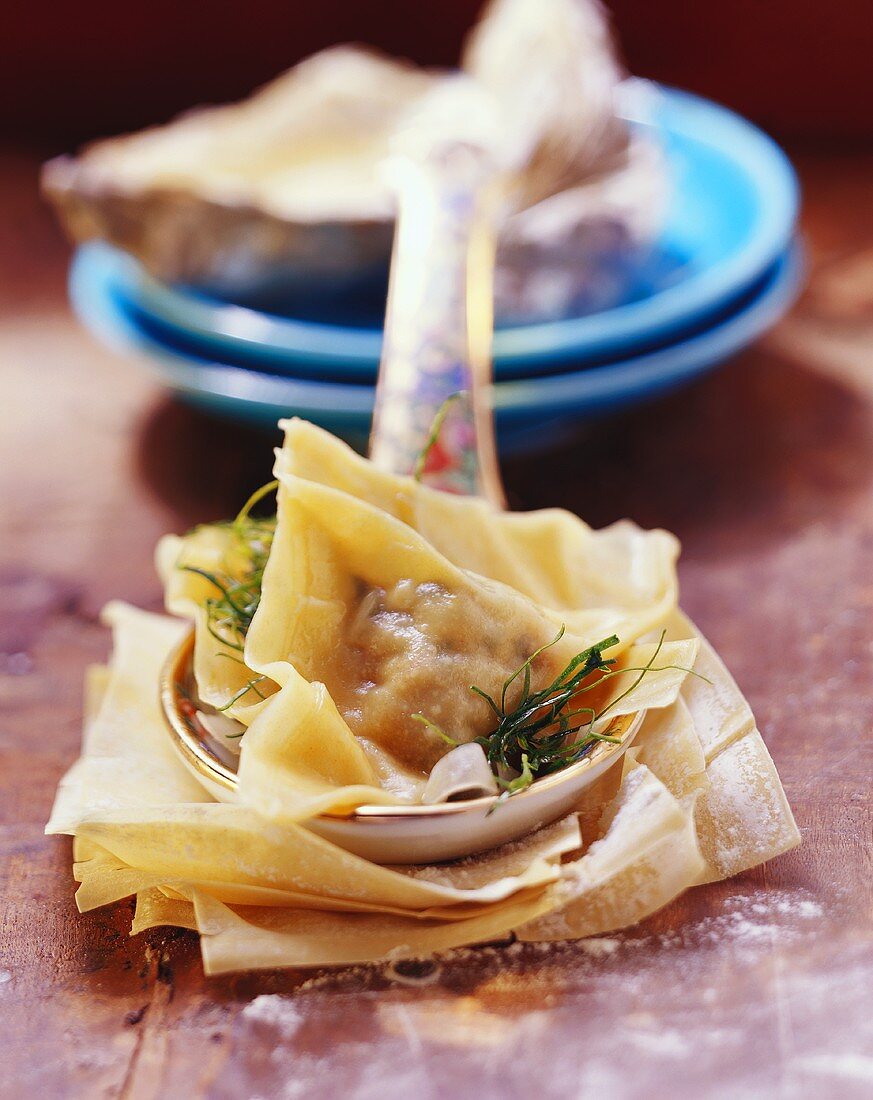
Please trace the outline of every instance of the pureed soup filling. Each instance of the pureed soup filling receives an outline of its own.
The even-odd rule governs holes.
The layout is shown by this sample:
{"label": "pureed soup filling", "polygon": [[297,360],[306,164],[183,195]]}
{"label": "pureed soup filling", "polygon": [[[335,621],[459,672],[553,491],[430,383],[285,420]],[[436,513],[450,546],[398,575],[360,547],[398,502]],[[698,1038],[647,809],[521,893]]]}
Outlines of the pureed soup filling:
{"label": "pureed soup filling", "polygon": [[[475,684],[492,696],[499,695],[502,683],[535,651],[554,637],[554,627],[544,621],[533,605],[516,607],[511,621],[497,619],[494,610],[468,593],[452,593],[441,583],[401,580],[389,588],[363,587],[362,599],[348,612],[343,632],[344,647],[323,679],[354,735],[366,738],[425,776],[451,746],[434,731],[412,717],[423,713],[457,742],[466,743],[493,730],[494,716],[486,701],[470,689]],[[537,664],[536,677],[545,682],[562,668],[562,655],[549,653]]]}

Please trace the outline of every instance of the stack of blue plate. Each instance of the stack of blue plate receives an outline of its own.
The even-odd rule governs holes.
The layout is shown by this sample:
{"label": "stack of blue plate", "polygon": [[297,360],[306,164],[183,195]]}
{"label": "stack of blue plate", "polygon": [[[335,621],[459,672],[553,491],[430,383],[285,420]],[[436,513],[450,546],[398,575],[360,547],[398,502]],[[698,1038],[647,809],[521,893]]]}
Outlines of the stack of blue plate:
{"label": "stack of blue plate", "polygon": [[[588,316],[497,328],[494,343],[496,417],[503,444],[529,446],[590,415],[662,393],[717,365],[757,338],[787,310],[800,286],[801,264],[795,234],[798,185],[788,160],[769,138],[732,112],[686,93],[664,89],[651,121],[668,159],[672,191],[663,231],[654,253],[623,304]],[[227,417],[273,425],[280,416],[296,413],[343,435],[363,437],[368,429],[381,344],[378,302],[334,302],[317,309],[286,303],[281,314],[220,301],[191,290],[152,281],[130,256],[97,242],[79,249],[71,271],[70,292],[77,314],[92,331],[115,347],[143,353],[161,380],[189,402]]]}

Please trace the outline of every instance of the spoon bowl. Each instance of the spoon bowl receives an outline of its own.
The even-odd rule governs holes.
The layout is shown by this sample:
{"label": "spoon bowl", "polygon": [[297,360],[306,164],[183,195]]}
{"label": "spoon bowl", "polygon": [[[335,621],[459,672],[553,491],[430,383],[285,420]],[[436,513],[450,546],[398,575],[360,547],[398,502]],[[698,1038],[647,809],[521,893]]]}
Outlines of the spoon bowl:
{"label": "spoon bowl", "polygon": [[[346,850],[380,864],[417,864],[444,861],[472,855],[521,837],[571,812],[578,804],[586,788],[623,757],[641,726],[644,710],[617,719],[611,733],[620,738],[620,743],[597,742],[583,759],[558,772],[535,781],[531,786],[499,802],[495,795],[436,804],[364,805],[345,813],[324,813],[305,822],[306,827]],[[194,635],[192,630],[170,654],[160,676],[160,697],[162,712],[180,759],[204,788],[220,802],[234,802],[237,797],[237,757],[224,748],[199,719],[193,670]]]}

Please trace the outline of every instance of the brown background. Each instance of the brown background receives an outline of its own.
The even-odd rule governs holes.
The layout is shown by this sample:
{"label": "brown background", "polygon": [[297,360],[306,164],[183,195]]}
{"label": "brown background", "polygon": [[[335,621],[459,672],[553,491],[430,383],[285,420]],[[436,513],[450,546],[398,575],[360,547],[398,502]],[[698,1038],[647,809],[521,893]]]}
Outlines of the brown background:
{"label": "brown background", "polygon": [[[215,0],[130,0],[9,2],[0,29],[0,133],[64,150],[87,138],[153,123],[195,104],[237,98],[315,50],[343,41],[362,41],[427,64],[455,63],[462,37],[480,8],[479,0],[320,0],[314,5],[295,0],[248,0],[244,3],[222,3]],[[609,3],[631,70],[707,94],[740,110],[780,135],[824,141],[873,137],[873,4],[866,0],[615,0]]]}

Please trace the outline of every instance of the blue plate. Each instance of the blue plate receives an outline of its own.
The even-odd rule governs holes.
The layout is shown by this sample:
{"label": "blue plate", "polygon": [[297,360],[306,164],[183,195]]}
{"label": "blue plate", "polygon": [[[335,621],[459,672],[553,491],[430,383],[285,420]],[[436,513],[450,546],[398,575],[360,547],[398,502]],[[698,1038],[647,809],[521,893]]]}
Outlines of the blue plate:
{"label": "blue plate", "polygon": [[[639,402],[678,386],[708,370],[755,340],[785,312],[796,296],[801,280],[802,266],[799,246],[795,243],[762,277],[755,291],[737,310],[690,338],[608,365],[534,379],[496,383],[494,387],[495,411],[502,445],[515,448],[543,446],[543,441],[554,442],[558,430],[606,410]],[[78,317],[99,339],[123,352],[133,352],[167,386],[191,404],[232,419],[273,426],[282,415],[297,414],[342,435],[363,439],[368,431],[374,396],[373,386],[295,379],[225,364],[183,354],[144,331],[120,299],[106,266],[80,260],[71,267],[70,297]]]}
{"label": "blue plate", "polygon": [[[624,359],[631,353],[674,341],[712,323],[754,285],[788,246],[797,214],[797,182],[790,164],[779,148],[759,130],[729,110],[687,93],[663,88],[655,97],[646,122],[666,151],[673,188],[664,228],[650,261],[640,270],[626,303],[589,316],[498,328],[494,344],[496,378],[522,377]],[[101,268],[130,313],[158,342],[175,345],[179,351],[225,362],[304,377],[360,382],[374,380],[380,356],[382,299],[367,304],[338,300],[320,305],[332,323],[314,320],[302,305],[295,316],[293,303],[280,315],[219,301],[189,289],[166,286],[148,278],[136,261],[102,243],[82,248],[77,263]]]}

